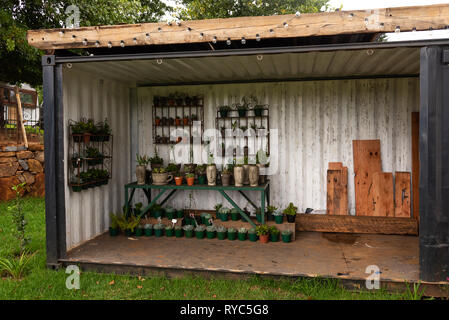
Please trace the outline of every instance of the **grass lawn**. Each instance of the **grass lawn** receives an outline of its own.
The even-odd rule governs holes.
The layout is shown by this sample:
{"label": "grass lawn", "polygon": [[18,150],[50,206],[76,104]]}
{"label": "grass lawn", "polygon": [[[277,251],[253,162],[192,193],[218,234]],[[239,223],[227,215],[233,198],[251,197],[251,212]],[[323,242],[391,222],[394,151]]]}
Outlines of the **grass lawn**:
{"label": "grass lawn", "polygon": [[[305,279],[293,281],[283,280],[273,280],[256,277],[246,280],[213,279],[209,280],[199,277],[187,277],[180,279],[170,279],[158,276],[142,278],[131,276],[82,272],[80,279],[80,290],[67,290],[65,284],[67,275],[64,270],[54,271],[46,269],[44,200],[28,198],[23,200],[27,224],[27,232],[31,240],[28,248],[37,252],[30,264],[28,274],[21,280],[16,280],[6,277],[0,278],[0,299],[190,299],[319,299],[411,299],[413,294],[391,294],[382,290],[354,292],[343,289],[336,280],[316,279]],[[13,203],[0,203],[0,256],[4,257],[12,254],[17,248],[17,241],[13,236],[14,230],[11,215],[7,208]]]}

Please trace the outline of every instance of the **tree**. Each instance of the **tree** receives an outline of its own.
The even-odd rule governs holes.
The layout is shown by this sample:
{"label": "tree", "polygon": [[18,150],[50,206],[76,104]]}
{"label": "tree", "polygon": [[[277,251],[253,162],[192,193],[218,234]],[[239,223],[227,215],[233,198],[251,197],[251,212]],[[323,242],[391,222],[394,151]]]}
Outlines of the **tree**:
{"label": "tree", "polygon": [[47,0],[32,0],[26,1],[0,0],[0,80],[12,83],[28,83],[33,86],[37,86],[42,83],[41,64],[41,57],[43,52],[28,45],[26,38],[26,31],[32,29],[42,29],[67,27],[65,21],[73,12],[66,10],[69,5],[75,5],[79,8],[80,18],[79,22],[80,26],[106,25],[125,23],[154,22],[160,20],[170,8],[161,0],[75,0],[69,1]]}
{"label": "tree", "polygon": [[178,3],[182,6],[178,11],[179,18],[184,20],[193,19],[201,19],[237,17],[248,16],[263,16],[281,14],[290,14],[298,12],[305,13],[312,13],[330,9],[329,0],[285,0],[281,1],[277,0],[179,0]]}

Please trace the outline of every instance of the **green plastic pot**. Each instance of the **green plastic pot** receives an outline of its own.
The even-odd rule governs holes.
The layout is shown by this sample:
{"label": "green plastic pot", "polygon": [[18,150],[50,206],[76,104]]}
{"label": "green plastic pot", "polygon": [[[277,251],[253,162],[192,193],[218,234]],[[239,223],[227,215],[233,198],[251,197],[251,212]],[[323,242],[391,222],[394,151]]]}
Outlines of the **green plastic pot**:
{"label": "green plastic pot", "polygon": [[163,211],[161,210],[154,210],[153,213],[153,217],[157,218],[162,217],[163,213]]}
{"label": "green plastic pot", "polygon": [[119,232],[119,229],[117,228],[111,228],[110,226],[109,231],[110,236],[118,236]]}
{"label": "green plastic pot", "polygon": [[195,231],[195,235],[197,239],[204,239],[205,235],[205,231]]}
{"label": "green plastic pot", "polygon": [[232,221],[236,221],[240,220],[240,213],[238,212],[231,212],[231,219]]}
{"label": "green plastic pot", "polygon": [[175,237],[177,238],[181,238],[183,235],[183,230],[181,229],[175,229]]}
{"label": "green plastic pot", "polygon": [[281,235],[282,240],[284,243],[288,243],[291,242],[291,236],[293,235],[289,234],[287,235]]}
{"label": "green plastic pot", "polygon": [[212,239],[215,238],[216,232],[214,231],[208,231],[207,230],[206,235],[208,239]]}
{"label": "green plastic pot", "polygon": [[270,213],[267,213],[267,221],[274,221],[274,215]]}
{"label": "green plastic pot", "polygon": [[130,229],[126,229],[125,232],[125,236],[129,237],[133,235],[133,233]]}
{"label": "green plastic pot", "polygon": [[227,236],[229,240],[235,240],[237,236],[237,232],[228,232]]}
{"label": "green plastic pot", "polygon": [[184,217],[184,213],[183,210],[179,209],[181,210],[177,210],[176,213],[177,218],[182,218]]}
{"label": "green plastic pot", "polygon": [[188,238],[192,238],[193,236],[194,231],[192,230],[186,230],[184,233],[185,237]]}
{"label": "green plastic pot", "polygon": [[260,213],[258,214],[256,214],[256,216],[257,222],[262,223],[262,214]]}
{"label": "green plastic pot", "polygon": [[205,185],[206,183],[206,176],[202,175],[198,177],[198,183],[201,185]]}
{"label": "green plastic pot", "polygon": [[224,221],[228,221],[229,217],[228,218],[228,213],[220,213],[219,216],[220,220],[226,222]]}
{"label": "green plastic pot", "polygon": [[165,215],[168,220],[172,220],[174,217],[175,212],[170,211],[166,211]]}
{"label": "green plastic pot", "polygon": [[279,233],[275,234],[270,234],[270,241],[273,242],[278,242],[279,240]]}
{"label": "green plastic pot", "polygon": [[149,229],[145,229],[145,236],[152,236],[153,234],[153,229],[151,228]]}
{"label": "green plastic pot", "polygon": [[258,239],[258,237],[256,233],[248,233],[248,237],[251,242],[256,242]]}
{"label": "green plastic pot", "polygon": [[279,216],[274,216],[274,217],[276,224],[282,224],[283,222],[283,216],[281,215]]}
{"label": "green plastic pot", "polygon": [[225,240],[226,238],[226,231],[224,232],[217,232],[217,238],[220,240]]}
{"label": "green plastic pot", "polygon": [[172,237],[174,234],[174,230],[172,229],[165,229],[165,235],[168,237]]}
{"label": "green plastic pot", "polygon": [[247,236],[247,233],[240,233],[239,231],[238,235],[238,239],[241,241],[245,241]]}
{"label": "green plastic pot", "polygon": [[154,229],[154,235],[157,237],[162,237],[163,233],[163,229]]}
{"label": "green plastic pot", "polygon": [[135,236],[139,237],[143,235],[143,229],[141,228],[136,228],[135,231]]}

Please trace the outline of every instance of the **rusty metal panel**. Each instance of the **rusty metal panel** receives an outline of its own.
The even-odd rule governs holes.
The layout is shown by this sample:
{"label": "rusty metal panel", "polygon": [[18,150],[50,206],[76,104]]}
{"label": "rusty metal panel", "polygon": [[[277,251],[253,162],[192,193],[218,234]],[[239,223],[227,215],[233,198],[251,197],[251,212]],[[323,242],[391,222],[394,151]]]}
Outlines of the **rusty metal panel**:
{"label": "rusty metal panel", "polygon": [[102,121],[107,118],[111,126],[114,135],[113,158],[113,167],[112,178],[108,185],[91,189],[77,193],[73,193],[68,186],[68,180],[65,184],[66,206],[66,238],[68,249],[88,240],[105,231],[109,226],[109,213],[121,210],[124,200],[123,185],[130,181],[130,161],[128,148],[130,139],[129,112],[129,89],[122,84],[106,79],[101,79],[95,75],[64,68],[63,81],[64,116],[65,132],[65,153],[66,159],[65,174],[67,180],[68,160],[68,119],[77,120],[83,117],[92,118],[96,121]]}
{"label": "rusty metal panel", "polygon": [[[349,206],[350,214],[355,214],[354,176],[352,146],[352,140],[369,139],[381,139],[382,168],[384,172],[411,171],[411,112],[419,110],[419,80],[415,78],[396,79],[342,80],[299,82],[286,82],[251,84],[237,84],[138,88],[138,115],[137,126],[139,134],[137,145],[138,152],[152,155],[154,146],[152,142],[152,100],[154,95],[167,95],[174,92],[184,92],[191,95],[202,94],[205,98],[205,128],[214,128],[216,111],[218,106],[235,102],[245,95],[255,94],[261,102],[270,104],[270,129],[277,129],[279,133],[279,160],[278,173],[270,177],[272,182],[271,193],[272,204],[282,207],[293,201],[302,213],[307,207],[324,212],[326,208],[326,175],[329,162],[342,162],[349,170],[348,182]],[[220,195],[211,192],[207,194],[194,191],[192,207],[199,209],[212,209],[216,202],[226,202]],[[170,205],[180,208],[190,207],[189,193],[185,191],[172,200]],[[167,162],[169,158],[169,147],[159,146],[159,153]],[[246,201],[236,194],[239,206],[246,206]],[[257,200],[257,195],[250,195],[250,199]],[[136,200],[143,201],[143,197]]]}

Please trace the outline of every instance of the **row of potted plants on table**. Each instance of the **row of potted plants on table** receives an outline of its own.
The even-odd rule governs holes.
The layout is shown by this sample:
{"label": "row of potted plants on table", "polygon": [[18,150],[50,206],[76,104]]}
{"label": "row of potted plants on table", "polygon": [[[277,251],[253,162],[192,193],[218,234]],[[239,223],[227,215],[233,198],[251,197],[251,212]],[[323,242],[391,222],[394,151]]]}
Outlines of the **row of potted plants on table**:
{"label": "row of potted plants on table", "polygon": [[104,121],[95,123],[93,119],[88,119],[82,118],[82,119],[70,125],[73,139],[76,142],[82,142],[86,143],[91,142],[105,142],[109,141],[112,130],[106,118]]}
{"label": "row of potted plants on table", "polygon": [[238,117],[246,117],[249,110],[253,111],[254,116],[259,117],[263,115],[263,110],[267,109],[268,105],[264,105],[259,103],[257,98],[254,95],[249,97],[243,97],[241,101],[237,103],[230,105],[224,105],[219,107],[218,110],[221,118],[226,118],[229,116],[229,112],[235,111],[238,113]]}
{"label": "row of potted plants on table", "polygon": [[195,225],[187,224],[183,226],[179,225],[167,224],[162,223],[141,225],[139,217],[131,216],[127,219],[117,218],[113,220],[110,229],[110,236],[117,236],[120,229],[124,232],[126,236],[153,236],[160,237],[164,236],[181,238],[181,237],[202,239],[206,238],[211,239],[217,238],[219,240],[237,240],[244,241],[248,239],[253,242],[259,240],[263,243],[272,242],[278,242],[281,235],[283,243],[291,242],[292,233],[289,229],[281,231],[274,226],[261,225],[254,228],[248,229],[244,227],[237,229],[231,227],[227,228],[223,226],[206,225]]}

